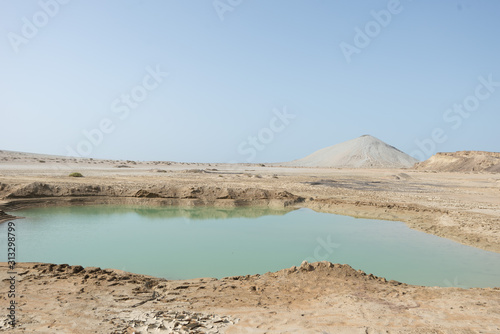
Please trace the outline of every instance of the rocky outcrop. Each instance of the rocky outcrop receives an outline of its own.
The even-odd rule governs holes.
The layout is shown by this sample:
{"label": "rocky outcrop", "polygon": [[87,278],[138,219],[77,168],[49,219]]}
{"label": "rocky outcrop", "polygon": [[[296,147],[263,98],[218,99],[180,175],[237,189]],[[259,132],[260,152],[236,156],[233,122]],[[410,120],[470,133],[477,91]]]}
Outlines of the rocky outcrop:
{"label": "rocky outcrop", "polygon": [[415,165],[415,169],[426,171],[449,172],[485,172],[500,173],[500,153],[495,152],[477,151],[458,151],[460,152],[438,153],[426,160]]}

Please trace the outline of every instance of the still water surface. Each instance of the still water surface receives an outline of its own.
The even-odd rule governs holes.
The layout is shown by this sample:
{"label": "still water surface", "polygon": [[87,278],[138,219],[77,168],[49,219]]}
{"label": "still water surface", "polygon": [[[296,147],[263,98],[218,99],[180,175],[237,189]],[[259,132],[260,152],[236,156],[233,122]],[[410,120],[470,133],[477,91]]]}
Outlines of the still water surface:
{"label": "still water surface", "polygon": [[[345,263],[369,273],[411,284],[435,286],[484,287],[500,286],[500,254],[481,250],[407,228],[404,223],[398,222],[363,219],[317,212],[307,209],[284,211],[265,208],[213,208],[105,206],[77,206],[42,208],[18,211],[13,214],[27,218],[16,221],[18,262],[43,262],[111,268],[172,279],[184,279],[200,277],[218,277],[263,273],[299,265],[305,259],[311,262],[325,260],[335,263]],[[0,241],[6,242],[7,224],[0,224]],[[6,261],[5,250],[0,261]]]}

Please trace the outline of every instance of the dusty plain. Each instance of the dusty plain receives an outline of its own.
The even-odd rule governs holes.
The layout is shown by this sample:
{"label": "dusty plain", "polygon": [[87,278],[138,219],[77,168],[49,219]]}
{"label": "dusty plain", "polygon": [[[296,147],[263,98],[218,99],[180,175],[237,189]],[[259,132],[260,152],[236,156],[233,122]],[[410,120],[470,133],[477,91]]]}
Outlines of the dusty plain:
{"label": "dusty plain", "polygon": [[[474,289],[422,287],[403,284],[356,271],[348,266],[323,262],[300,265],[273,273],[220,279],[204,278],[182,281],[172,281],[114,270],[73,266],[26,263],[18,264],[17,299],[19,306],[17,313],[18,326],[13,330],[7,326],[6,312],[0,315],[0,331],[54,333],[291,333],[500,333],[500,288]],[[277,165],[229,164],[194,164],[167,162],[145,162],[75,159],[0,151],[0,210],[15,215],[15,209],[49,205],[75,205],[117,203],[151,205],[202,205],[225,206],[255,205],[307,207],[318,211],[405,222],[409,227],[489,251],[500,252],[500,173],[438,173],[408,169],[346,169],[281,167]],[[8,302],[9,279],[6,263],[2,263],[0,271],[0,297],[3,311]],[[75,178],[67,175],[78,171],[85,177]],[[13,221],[0,212],[0,221]]]}

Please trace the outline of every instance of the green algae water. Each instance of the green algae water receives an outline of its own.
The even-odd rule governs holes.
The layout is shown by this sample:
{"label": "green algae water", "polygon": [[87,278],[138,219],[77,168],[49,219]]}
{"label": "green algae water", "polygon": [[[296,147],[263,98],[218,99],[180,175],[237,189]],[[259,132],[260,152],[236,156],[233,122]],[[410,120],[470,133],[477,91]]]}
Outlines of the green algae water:
{"label": "green algae water", "polygon": [[[449,240],[410,229],[400,222],[362,219],[325,213],[318,213],[308,209],[301,209],[289,211],[263,208],[157,207],[105,206],[76,206],[72,207],[54,207],[15,211],[15,215],[27,218],[16,221],[17,250],[17,262],[40,262],[113,268],[170,279],[185,279],[201,277],[217,277],[263,273],[300,265],[303,260],[342,263],[375,275],[411,284],[431,286],[480,287],[500,287],[500,254],[462,245]],[[7,224],[0,224],[0,238],[4,251],[7,237]],[[1,255],[0,261],[6,261],[6,250]]]}

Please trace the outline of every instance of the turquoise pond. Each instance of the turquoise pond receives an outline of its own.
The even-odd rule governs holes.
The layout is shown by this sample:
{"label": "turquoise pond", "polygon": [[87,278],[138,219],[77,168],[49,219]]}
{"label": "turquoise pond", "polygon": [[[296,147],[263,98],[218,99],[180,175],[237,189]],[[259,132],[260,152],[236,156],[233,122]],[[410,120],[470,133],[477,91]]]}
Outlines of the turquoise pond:
{"label": "turquoise pond", "polygon": [[[500,287],[500,254],[462,245],[453,241],[410,229],[400,222],[362,219],[301,209],[289,211],[263,208],[162,207],[103,206],[43,207],[10,213],[27,219],[16,220],[17,262],[43,262],[112,268],[171,279],[184,279],[200,277],[217,277],[263,273],[300,265],[303,260],[342,263],[375,275],[411,284],[432,286],[485,287]],[[7,224],[0,224],[0,243],[7,245]],[[6,261],[6,247],[2,246],[0,261]]]}

